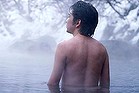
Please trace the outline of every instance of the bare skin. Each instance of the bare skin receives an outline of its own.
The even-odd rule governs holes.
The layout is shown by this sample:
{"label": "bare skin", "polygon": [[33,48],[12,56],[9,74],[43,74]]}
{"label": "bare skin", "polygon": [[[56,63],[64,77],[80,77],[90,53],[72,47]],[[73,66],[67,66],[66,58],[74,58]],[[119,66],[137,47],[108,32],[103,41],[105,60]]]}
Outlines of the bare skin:
{"label": "bare skin", "polygon": [[48,85],[59,85],[59,83],[62,77],[62,85],[64,86],[68,86],[87,87],[98,87],[96,86],[104,87],[108,88],[109,86],[110,81],[109,72],[109,61],[107,52],[104,46],[92,37],[88,37],[81,35],[78,31],[80,28],[81,19],[73,25],[72,23],[73,17],[71,14],[67,21],[67,31],[72,34],[73,34],[74,37],[69,40],[63,42],[59,44],[58,44],[55,56],[55,60],[53,70],[50,78],[48,82]]}
{"label": "bare skin", "polygon": [[59,44],[56,52],[56,56],[55,60],[54,69],[52,73],[52,75],[49,81],[50,84],[59,84],[60,79],[63,73],[62,81],[62,85],[82,86],[93,87],[98,86],[99,79],[100,81],[100,85],[103,86],[108,86],[109,84],[109,69],[108,56],[105,48],[99,43],[94,39],[90,37],[86,37],[79,34],[80,35],[77,35],[71,39],[67,41],[63,42]]}

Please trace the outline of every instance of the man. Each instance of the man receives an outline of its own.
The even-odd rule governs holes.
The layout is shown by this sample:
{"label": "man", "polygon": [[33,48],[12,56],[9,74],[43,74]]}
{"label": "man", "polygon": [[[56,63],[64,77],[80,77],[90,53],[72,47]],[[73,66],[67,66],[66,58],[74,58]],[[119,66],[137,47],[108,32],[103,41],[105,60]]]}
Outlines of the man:
{"label": "man", "polygon": [[55,60],[53,70],[50,78],[48,82],[48,86],[55,85],[59,85],[60,80],[61,80],[62,86],[84,87],[98,87],[98,86],[102,87],[109,88],[110,83],[109,70],[109,60],[107,52],[104,46],[96,40],[95,39],[91,37],[94,33],[96,27],[98,23],[98,13],[96,9],[90,4],[82,1],[78,1],[73,5],[71,6],[69,16],[67,20],[67,32],[73,34],[73,38],[70,39],[59,44],[58,44],[55,56]]}

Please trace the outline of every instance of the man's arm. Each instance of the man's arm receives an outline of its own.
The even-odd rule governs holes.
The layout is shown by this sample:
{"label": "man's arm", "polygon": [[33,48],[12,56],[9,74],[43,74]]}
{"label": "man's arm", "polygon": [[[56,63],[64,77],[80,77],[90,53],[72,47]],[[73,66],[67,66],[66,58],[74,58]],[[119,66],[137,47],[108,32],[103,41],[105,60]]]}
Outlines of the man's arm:
{"label": "man's arm", "polygon": [[109,90],[110,82],[110,76],[109,72],[110,74],[109,69],[109,58],[107,53],[106,51],[105,63],[104,61],[103,67],[101,72],[100,83],[100,87],[103,88],[108,88]]}
{"label": "man's arm", "polygon": [[59,85],[48,85],[49,92],[52,93],[60,93],[60,90]]}
{"label": "man's arm", "polygon": [[63,73],[64,68],[66,59],[66,56],[64,52],[65,51],[65,47],[63,46],[66,46],[62,43],[61,43],[59,44],[58,45],[56,51],[54,65],[50,78],[48,82],[48,85],[59,85],[60,80]]}

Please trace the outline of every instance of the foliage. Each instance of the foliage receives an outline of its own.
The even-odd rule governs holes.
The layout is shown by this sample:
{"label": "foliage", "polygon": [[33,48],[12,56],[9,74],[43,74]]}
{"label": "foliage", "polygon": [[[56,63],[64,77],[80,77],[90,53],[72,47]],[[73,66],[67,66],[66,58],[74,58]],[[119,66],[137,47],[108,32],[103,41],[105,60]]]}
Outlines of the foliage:
{"label": "foliage", "polygon": [[[61,28],[65,23],[66,18],[68,10],[70,6],[70,5],[79,0],[1,0],[0,3],[0,18],[1,16],[0,23],[0,37],[4,39],[8,37],[18,37],[19,34],[27,38],[34,34],[46,34],[50,31],[44,32],[46,28],[48,28],[54,31]],[[92,3],[98,10],[100,15],[100,22],[102,20],[101,19],[105,19],[104,29],[97,29],[101,32],[103,32],[101,39],[110,40],[114,40],[119,39],[125,41],[134,41],[134,43],[138,43],[139,39],[139,26],[138,28],[139,20],[139,1],[137,0],[110,0],[84,0],[84,1]],[[43,29],[39,30],[39,28],[34,31],[25,31],[22,29],[32,26],[32,24],[37,24],[33,27],[36,27],[36,25],[39,25],[37,26]],[[23,30],[22,32],[18,31],[14,31],[17,30],[14,28],[20,28],[22,24],[23,28],[21,29]],[[24,23],[28,26],[25,27]]]}

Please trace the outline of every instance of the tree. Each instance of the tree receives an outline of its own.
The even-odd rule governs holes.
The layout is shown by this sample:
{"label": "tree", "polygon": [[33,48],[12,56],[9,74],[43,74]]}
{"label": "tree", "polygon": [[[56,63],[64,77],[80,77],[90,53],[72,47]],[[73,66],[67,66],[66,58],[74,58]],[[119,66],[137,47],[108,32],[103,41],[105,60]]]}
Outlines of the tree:
{"label": "tree", "polygon": [[[22,26],[24,26],[24,22],[31,24],[40,24],[40,27],[46,29],[46,25],[48,29],[50,26],[52,31],[57,31],[55,30],[59,29],[65,25],[65,22],[68,10],[71,5],[78,0],[30,0],[1,0],[0,3],[0,18],[1,16],[0,23],[0,33],[4,38],[8,37],[6,36],[13,37],[17,36],[16,31],[11,28],[11,26],[15,26],[20,24],[16,21],[20,21]],[[101,32],[103,32],[102,39],[109,40],[117,40],[130,41],[136,43],[138,42],[139,38],[139,26],[138,28],[139,20],[139,1],[137,0],[111,0],[84,0],[84,1],[92,3],[97,9],[99,11],[100,19],[106,19],[105,25],[106,23],[106,25],[105,29],[101,29],[104,31],[100,31],[100,29],[97,29]],[[41,33],[42,31],[45,35],[44,31],[40,30],[36,30],[36,33]],[[108,29],[110,31],[109,32],[104,30]],[[51,16],[49,15],[51,12]],[[30,36],[32,35],[27,35]]]}

